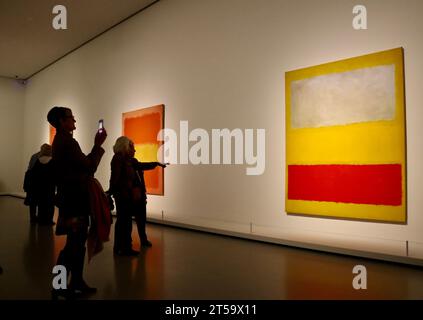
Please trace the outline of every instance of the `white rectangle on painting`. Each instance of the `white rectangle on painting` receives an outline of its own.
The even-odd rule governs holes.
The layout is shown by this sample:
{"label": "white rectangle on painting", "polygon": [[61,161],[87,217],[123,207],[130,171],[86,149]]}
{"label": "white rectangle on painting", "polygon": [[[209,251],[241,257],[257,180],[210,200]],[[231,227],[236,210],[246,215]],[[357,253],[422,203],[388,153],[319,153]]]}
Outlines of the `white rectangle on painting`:
{"label": "white rectangle on painting", "polygon": [[392,120],[395,115],[395,65],[385,65],[376,67],[364,68],[346,72],[323,75],[291,82],[291,128],[323,127],[381,120]]}

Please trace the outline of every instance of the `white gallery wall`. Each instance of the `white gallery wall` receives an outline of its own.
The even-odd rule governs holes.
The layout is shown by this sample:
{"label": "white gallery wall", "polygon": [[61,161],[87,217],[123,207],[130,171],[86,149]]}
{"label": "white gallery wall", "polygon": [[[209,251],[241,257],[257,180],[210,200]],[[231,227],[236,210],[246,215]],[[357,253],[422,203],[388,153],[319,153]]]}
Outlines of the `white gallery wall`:
{"label": "white gallery wall", "polygon": [[[423,107],[423,62],[422,21],[423,2],[419,0],[378,0],[360,1],[368,10],[368,30],[353,30],[352,25],[354,0],[297,0],[162,0],[156,4],[79,49],[30,79],[26,86],[23,128],[23,143],[22,172],[30,157],[48,137],[47,111],[54,105],[70,106],[76,117],[76,137],[85,153],[91,149],[99,118],[104,118],[109,137],[104,146],[106,151],[96,176],[107,190],[113,143],[121,133],[122,112],[165,103],[165,126],[178,132],[180,121],[188,120],[190,129],[202,128],[210,132],[214,128],[266,129],[265,172],[260,176],[246,176],[247,165],[171,165],[165,171],[165,196],[149,196],[148,209],[149,217],[231,232],[254,237],[264,237],[337,248],[423,259],[423,198],[421,194],[423,187]],[[405,59],[407,152],[408,221],[405,225],[292,216],[285,213],[285,107],[284,76],[287,71],[389,49],[404,47]]]}
{"label": "white gallery wall", "polygon": [[23,135],[22,121],[23,117],[24,97],[25,87],[19,82],[15,80],[0,77],[0,144],[1,148],[0,157],[0,194],[12,191],[22,191],[24,173],[22,173],[21,162],[23,151],[22,147]]}

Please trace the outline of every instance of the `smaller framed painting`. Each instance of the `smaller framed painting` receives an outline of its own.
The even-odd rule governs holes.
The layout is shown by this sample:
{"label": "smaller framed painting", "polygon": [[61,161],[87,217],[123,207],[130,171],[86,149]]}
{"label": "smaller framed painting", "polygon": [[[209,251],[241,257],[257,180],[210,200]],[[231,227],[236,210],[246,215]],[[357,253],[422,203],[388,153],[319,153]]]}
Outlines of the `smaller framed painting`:
{"label": "smaller framed painting", "polygon": [[[122,120],[123,135],[126,136],[134,142],[136,152],[135,157],[139,162],[155,162],[160,160],[157,157],[157,153],[163,142],[157,140],[157,135],[164,127],[164,116],[165,106],[162,104],[154,106],[123,113]],[[157,167],[153,170],[144,171],[144,177],[146,185],[147,193],[153,195],[164,195],[164,171],[162,167]]]}

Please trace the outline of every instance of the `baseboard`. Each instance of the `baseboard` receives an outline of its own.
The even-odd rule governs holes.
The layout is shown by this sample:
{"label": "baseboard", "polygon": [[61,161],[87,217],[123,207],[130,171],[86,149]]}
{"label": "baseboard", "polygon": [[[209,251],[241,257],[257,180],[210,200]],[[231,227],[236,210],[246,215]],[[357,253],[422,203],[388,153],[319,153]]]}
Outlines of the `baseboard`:
{"label": "baseboard", "polygon": [[14,197],[18,198],[25,199],[26,195],[23,193],[0,193],[0,196],[7,196]]}
{"label": "baseboard", "polygon": [[184,223],[149,217],[147,221],[151,223],[192,230],[209,233],[226,236],[268,243],[281,245],[309,250],[356,257],[396,263],[417,266],[423,266],[423,260],[410,257],[396,256],[385,254],[355,250],[308,243],[293,241],[260,235],[250,234],[211,228]]}

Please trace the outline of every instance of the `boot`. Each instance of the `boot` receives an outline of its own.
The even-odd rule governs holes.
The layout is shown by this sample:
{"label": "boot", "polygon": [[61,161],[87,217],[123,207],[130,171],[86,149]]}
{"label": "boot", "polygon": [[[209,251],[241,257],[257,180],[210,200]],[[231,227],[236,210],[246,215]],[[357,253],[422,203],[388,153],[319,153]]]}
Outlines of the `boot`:
{"label": "boot", "polygon": [[84,247],[82,250],[75,255],[72,264],[71,272],[72,274],[70,283],[69,288],[76,294],[80,293],[83,294],[93,294],[97,292],[97,288],[89,287],[83,279],[83,270],[85,258],[85,254],[86,250]]}
{"label": "boot", "polygon": [[65,248],[60,251],[56,264],[58,265],[62,265],[66,268],[67,280],[69,279],[69,274],[71,270],[71,268],[68,255],[68,251],[65,246]]}
{"label": "boot", "polygon": [[145,239],[141,241],[141,246],[144,247],[152,247],[152,243],[147,239]]}
{"label": "boot", "polygon": [[146,225],[145,218],[144,218],[140,215],[139,215],[135,217],[135,218],[137,226],[139,238],[140,238],[141,246],[142,247],[152,247],[152,243],[148,240],[146,232]]}
{"label": "boot", "polygon": [[[68,288],[69,289],[52,289],[51,292],[51,296],[52,300],[57,300],[61,297],[67,300],[71,300],[75,299],[75,295],[74,295],[73,291]],[[56,264],[65,266],[67,273],[67,278],[69,278],[69,274],[71,270],[71,268],[67,251],[65,246],[65,248],[60,251]]]}
{"label": "boot", "polygon": [[65,246],[65,248],[60,251],[57,261],[57,265],[61,265],[65,266],[67,273],[69,279],[69,274],[71,271],[71,266],[69,260],[69,256],[68,251]]}
{"label": "boot", "polygon": [[67,289],[52,289],[51,292],[51,298],[54,302],[55,301],[59,300],[60,297],[64,298],[66,300],[74,300],[76,297],[74,291],[69,288]]}

